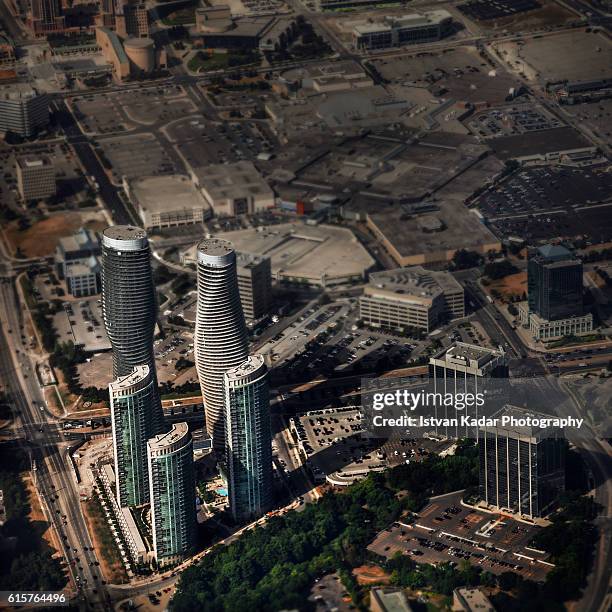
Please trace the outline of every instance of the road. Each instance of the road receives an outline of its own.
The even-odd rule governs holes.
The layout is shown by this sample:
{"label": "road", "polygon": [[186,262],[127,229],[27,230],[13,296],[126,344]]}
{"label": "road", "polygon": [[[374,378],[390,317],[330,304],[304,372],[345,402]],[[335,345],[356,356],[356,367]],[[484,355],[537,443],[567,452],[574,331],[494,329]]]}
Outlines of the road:
{"label": "road", "polygon": [[102,583],[103,578],[97,565],[98,560],[90,539],[81,510],[81,504],[67,451],[69,446],[64,440],[59,426],[46,411],[39,409],[45,401],[37,379],[33,364],[21,340],[23,318],[9,264],[2,260],[0,264],[0,275],[3,279],[0,285],[0,378],[4,387],[9,394],[16,420],[16,434],[36,465],[34,473],[36,484],[47,515],[57,534],[63,548],[62,552],[69,569],[71,578],[78,591],[77,598],[84,610],[110,610],[110,599]]}

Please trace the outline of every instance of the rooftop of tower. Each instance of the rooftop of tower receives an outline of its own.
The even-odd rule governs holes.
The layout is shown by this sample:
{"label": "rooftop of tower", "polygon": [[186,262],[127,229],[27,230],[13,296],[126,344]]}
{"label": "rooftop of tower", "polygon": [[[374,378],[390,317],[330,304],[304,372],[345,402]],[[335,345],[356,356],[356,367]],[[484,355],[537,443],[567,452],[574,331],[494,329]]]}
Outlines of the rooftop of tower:
{"label": "rooftop of tower", "polygon": [[240,380],[258,372],[264,365],[264,360],[262,356],[257,354],[255,355],[251,355],[241,364],[232,368],[226,372],[227,379],[231,381],[234,380]]}
{"label": "rooftop of tower", "polygon": [[150,370],[149,366],[145,364],[134,367],[132,372],[124,376],[122,376],[110,383],[109,388],[110,392],[126,391],[144,381],[148,378]]}
{"label": "rooftop of tower", "polygon": [[167,432],[155,436],[148,441],[148,445],[151,452],[167,450],[168,451],[175,450],[184,444],[185,440],[189,432],[187,422],[180,422],[172,425],[172,428]]}
{"label": "rooftop of tower", "polygon": [[198,262],[209,265],[213,265],[222,266],[227,265],[235,261],[235,251],[232,243],[228,241],[216,238],[209,238],[201,241],[198,245]]}
{"label": "rooftop of tower", "polygon": [[139,227],[130,225],[117,225],[106,228],[103,233],[103,243],[105,246],[121,250],[137,250],[143,248],[147,245],[147,235],[145,230]]}

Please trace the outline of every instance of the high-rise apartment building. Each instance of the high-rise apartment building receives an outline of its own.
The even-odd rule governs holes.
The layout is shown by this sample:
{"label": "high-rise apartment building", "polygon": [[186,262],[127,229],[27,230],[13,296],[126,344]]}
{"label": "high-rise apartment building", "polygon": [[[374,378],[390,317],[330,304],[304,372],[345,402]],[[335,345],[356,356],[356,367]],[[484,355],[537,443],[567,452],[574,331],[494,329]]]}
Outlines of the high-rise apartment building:
{"label": "high-rise apartment building", "polygon": [[39,93],[29,85],[25,83],[13,83],[15,84],[0,85],[0,132],[12,132],[22,137],[28,138],[35,135],[41,129],[49,124],[49,101],[47,95]]}
{"label": "high-rise apartment building", "polygon": [[225,372],[245,361],[248,356],[248,337],[238,287],[236,267],[236,254],[230,242],[212,238],[204,240],[198,244],[197,283],[197,307],[194,346],[197,372],[203,395],[207,431],[212,436],[215,449],[224,452],[225,448],[225,396],[223,386]]}
{"label": "high-rise apartment building", "polygon": [[50,33],[57,32],[61,32],[65,27],[65,19],[62,13],[62,8],[59,0],[31,0],[28,24],[36,36],[43,36]]}
{"label": "high-rise apartment building", "polygon": [[193,442],[186,423],[182,422],[173,425],[169,432],[157,435],[148,441],[147,451],[151,506],[151,519],[153,538],[153,549],[158,566],[162,567],[178,563],[192,553],[196,542],[195,482],[193,458]]}
{"label": "high-rise apartment building", "polygon": [[16,163],[16,172],[17,184],[20,196],[25,201],[46,199],[56,194],[56,184],[55,169],[50,157],[44,156],[35,158],[30,156],[30,157],[19,158]]}
{"label": "high-rise apartment building", "polygon": [[126,225],[108,227],[103,233],[102,244],[102,305],[104,324],[113,349],[113,369],[115,378],[131,373],[134,367],[144,364],[149,365],[155,379],[155,371],[153,345],[154,330],[156,321],[156,298],[150,260],[150,249],[146,232],[140,228]]}
{"label": "high-rise apartment building", "polygon": [[583,284],[583,266],[581,260],[564,247],[559,245],[547,245],[537,249],[536,253],[528,259],[528,296],[529,310],[544,319],[551,321],[583,315],[583,300],[582,296]]}
{"label": "high-rise apartment building", "polygon": [[112,430],[116,480],[117,499],[119,506],[137,506],[149,502],[149,483],[147,463],[147,440],[160,433],[162,414],[154,376],[148,365],[142,365],[134,368],[130,374],[121,376],[109,385]]}
{"label": "high-rise apartment building", "polygon": [[271,433],[267,369],[261,356],[255,355],[225,373],[226,432],[227,444],[226,458],[228,466],[228,492],[231,512],[236,521],[258,518],[270,508],[272,500],[272,466]]}
{"label": "high-rise apartment building", "polygon": [[[499,425],[495,427],[481,427],[479,431],[478,446],[479,450],[479,485],[481,498],[489,506],[502,511],[511,511],[531,518],[543,516],[548,513],[565,488],[565,466],[566,440],[555,430],[525,426]],[[517,419],[523,419],[527,416],[544,418],[548,416],[507,404],[495,417],[513,416]]]}

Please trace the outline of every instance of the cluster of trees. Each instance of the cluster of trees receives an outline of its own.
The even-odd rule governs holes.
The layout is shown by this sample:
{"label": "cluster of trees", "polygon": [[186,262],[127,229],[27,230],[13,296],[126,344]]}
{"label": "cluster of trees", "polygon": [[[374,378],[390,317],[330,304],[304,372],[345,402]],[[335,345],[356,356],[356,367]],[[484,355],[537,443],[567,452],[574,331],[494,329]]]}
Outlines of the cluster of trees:
{"label": "cluster of trees", "polygon": [[516,273],[518,270],[510,261],[506,260],[487,263],[484,268],[484,274],[492,280],[496,280],[501,279],[509,275]]}
{"label": "cluster of trees", "polygon": [[451,263],[452,268],[455,270],[460,270],[467,269],[479,266],[482,261],[482,257],[480,254],[473,251],[469,251],[464,249],[459,249],[454,254]]}
{"label": "cluster of trees", "polygon": [[328,492],[315,504],[307,505],[302,513],[291,512],[281,517],[272,517],[263,528],[256,528],[226,547],[217,547],[196,566],[191,567],[182,574],[172,605],[173,612],[181,612],[197,609],[205,612],[230,611],[241,609],[274,610],[295,608],[302,609],[314,579],[339,569],[345,585],[359,605],[365,593],[351,578],[352,569],[368,560],[371,555],[366,548],[377,532],[385,528],[407,510],[417,510],[430,492],[445,492],[477,483],[477,468],[474,443],[466,442],[459,446],[456,457],[436,457],[419,464],[405,465],[385,473],[375,473],[349,487],[341,494]]}
{"label": "cluster of trees", "polygon": [[0,590],[45,591],[60,591],[67,583],[60,561],[53,557],[42,535],[48,525],[41,522],[31,522],[28,516],[30,509],[27,491],[19,473],[29,470],[29,462],[23,452],[13,443],[3,443],[0,447],[0,487],[3,491],[7,517],[5,524],[0,529],[2,536],[15,538],[15,547],[5,549],[0,559]]}

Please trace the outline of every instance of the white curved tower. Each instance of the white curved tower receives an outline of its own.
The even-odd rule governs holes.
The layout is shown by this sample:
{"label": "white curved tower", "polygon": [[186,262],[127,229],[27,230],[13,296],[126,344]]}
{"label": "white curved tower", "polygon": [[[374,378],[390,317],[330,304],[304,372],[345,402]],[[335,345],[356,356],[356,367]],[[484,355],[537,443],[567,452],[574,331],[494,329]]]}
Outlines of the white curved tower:
{"label": "white curved tower", "polygon": [[198,246],[197,283],[197,310],[194,345],[197,371],[205,406],[206,428],[213,439],[214,448],[221,451],[225,449],[224,375],[226,371],[244,362],[248,355],[248,336],[239,294],[236,267],[236,255],[232,244],[226,241],[212,238],[201,241]]}

